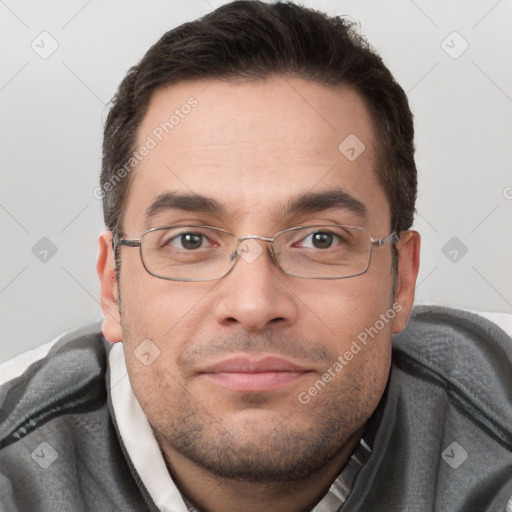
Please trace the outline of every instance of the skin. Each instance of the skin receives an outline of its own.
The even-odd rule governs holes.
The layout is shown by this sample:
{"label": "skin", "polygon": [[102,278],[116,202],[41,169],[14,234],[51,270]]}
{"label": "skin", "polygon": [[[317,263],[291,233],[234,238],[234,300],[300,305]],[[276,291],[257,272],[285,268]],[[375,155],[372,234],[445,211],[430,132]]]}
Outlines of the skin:
{"label": "skin", "polygon": [[[361,276],[338,280],[301,279],[286,275],[272,261],[264,242],[262,254],[250,263],[240,259],[230,274],[219,280],[207,282],[177,282],[155,278],[143,269],[138,249],[121,247],[119,283],[115,275],[110,231],[100,235],[98,269],[105,320],[102,332],[109,341],[123,343],[131,385],[157,437],[169,469],[180,490],[202,511],[306,511],[321,499],[348,460],[385,389],[391,361],[391,335],[405,329],[413,303],[419,260],[419,235],[413,231],[404,233],[398,247],[399,259],[395,298],[393,294],[392,253],[390,246],[374,249],[369,270]],[[137,166],[124,207],[123,236],[136,239],[149,228],[184,222],[217,226],[239,235],[251,234],[269,236],[292,226],[339,223],[366,228],[376,240],[391,233],[389,204],[374,169],[374,134],[370,116],[360,96],[348,87],[330,87],[296,78],[276,76],[265,80],[228,82],[184,82],[155,92],[137,136],[141,145],[156,127],[193,95],[199,103]],[[234,355],[256,358],[276,354],[308,371],[277,389],[258,392],[230,390],[212,381],[201,369]],[[297,400],[299,393],[309,389],[364,330],[373,325],[394,303],[401,305],[394,318],[306,405]],[[340,207],[311,213],[284,214],[283,206],[301,194],[342,189],[364,204],[368,213],[365,219]],[[148,225],[144,212],[163,191],[202,194],[219,202],[225,211],[222,215],[182,210],[161,211]],[[337,148],[348,134],[356,134],[367,148],[355,161],[349,161]],[[133,352],[147,337],[161,350],[158,359],[145,367]]]}

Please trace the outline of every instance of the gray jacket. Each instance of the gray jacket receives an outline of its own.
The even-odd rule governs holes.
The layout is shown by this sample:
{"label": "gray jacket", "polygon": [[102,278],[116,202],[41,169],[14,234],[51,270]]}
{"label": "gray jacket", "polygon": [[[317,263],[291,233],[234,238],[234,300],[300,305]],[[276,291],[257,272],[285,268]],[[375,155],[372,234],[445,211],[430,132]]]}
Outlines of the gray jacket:
{"label": "gray jacket", "polygon": [[[384,512],[416,511],[463,512],[512,512],[512,340],[494,324],[478,316],[442,307],[416,307],[406,330],[393,339],[393,363],[386,391],[368,424],[363,437],[373,452],[359,472],[346,501],[339,511]],[[156,507],[136,472],[119,435],[111,402],[107,356],[111,345],[102,338],[98,324],[92,324],[67,335],[54,345],[46,357],[32,364],[23,375],[0,387],[0,512],[65,511],[157,511]]]}

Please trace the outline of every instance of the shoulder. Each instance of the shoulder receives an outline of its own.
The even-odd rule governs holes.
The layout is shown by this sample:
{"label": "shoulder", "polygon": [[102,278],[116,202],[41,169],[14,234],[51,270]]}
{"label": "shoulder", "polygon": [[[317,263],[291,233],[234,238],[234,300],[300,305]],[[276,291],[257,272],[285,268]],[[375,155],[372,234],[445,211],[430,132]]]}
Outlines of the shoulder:
{"label": "shoulder", "polygon": [[460,350],[473,352],[475,350],[484,351],[485,355],[491,359],[505,357],[510,361],[512,357],[512,340],[498,325],[479,315],[471,312],[440,306],[417,306],[413,309],[408,326],[404,331],[393,338],[393,348],[400,352],[407,352],[420,358],[425,357],[433,359],[439,363],[446,361],[446,357],[454,355]]}
{"label": "shoulder", "polygon": [[461,381],[473,382],[474,378],[464,379],[464,375],[457,375],[453,372],[458,368],[471,367],[472,373],[476,371],[493,378],[496,383],[510,379],[510,369],[512,365],[512,340],[498,325],[479,315],[466,311],[440,306],[418,306],[413,309],[408,326],[404,331],[393,338],[394,355],[398,357],[409,357],[440,373]]}
{"label": "shoulder", "polygon": [[105,387],[106,358],[108,346],[101,334],[101,325],[99,320],[64,334],[52,342],[30,353],[22,355],[1,367],[3,376],[0,386],[0,447],[6,446],[20,439],[43,424],[58,416],[74,411],[84,410],[100,406],[105,403],[106,394]]}
{"label": "shoulder", "polygon": [[472,510],[491,512],[504,509],[510,501],[512,466],[512,340],[495,324],[475,314],[437,306],[422,306],[414,309],[408,327],[393,339],[393,361],[386,391],[374,414],[368,422],[365,439],[373,450],[368,463],[363,467],[345,504],[348,510],[380,511],[445,510],[455,511]]}
{"label": "shoulder", "polygon": [[137,475],[130,469],[124,454],[122,443],[118,436],[108,396],[109,367],[108,356],[111,345],[102,337],[100,321],[65,334],[40,350],[24,356],[13,365],[9,365],[11,378],[0,385],[0,500],[7,509],[15,511],[36,510],[157,510],[145,501],[136,482]]}
{"label": "shoulder", "polygon": [[411,378],[420,379],[442,390],[452,402],[456,403],[468,413],[491,425],[498,437],[507,439],[509,443],[512,438],[512,397],[511,393],[512,363],[512,340],[502,329],[492,322],[478,315],[465,311],[439,306],[420,306],[413,309],[409,324],[405,330],[393,338],[393,367],[408,374]]}

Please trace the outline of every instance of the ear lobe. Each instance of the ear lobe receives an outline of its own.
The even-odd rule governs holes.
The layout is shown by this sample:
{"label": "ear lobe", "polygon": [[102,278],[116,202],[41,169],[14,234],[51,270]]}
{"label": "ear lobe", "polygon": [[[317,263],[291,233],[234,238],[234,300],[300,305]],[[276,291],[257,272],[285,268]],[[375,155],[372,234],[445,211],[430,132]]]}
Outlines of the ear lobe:
{"label": "ear lobe", "polygon": [[420,234],[414,230],[410,230],[402,233],[402,240],[397,244],[398,254],[398,270],[396,280],[396,286],[395,303],[400,304],[401,310],[397,312],[393,322],[393,328],[392,333],[396,334],[402,331],[407,325],[414,303],[416,282],[419,269],[420,253]]}
{"label": "ear lobe", "polygon": [[102,331],[105,338],[110,342],[114,343],[122,341],[122,330],[120,320],[119,301],[119,290],[115,272],[114,257],[112,242],[112,231],[104,231],[99,238],[98,257],[96,266],[101,288],[100,297],[104,319]]}

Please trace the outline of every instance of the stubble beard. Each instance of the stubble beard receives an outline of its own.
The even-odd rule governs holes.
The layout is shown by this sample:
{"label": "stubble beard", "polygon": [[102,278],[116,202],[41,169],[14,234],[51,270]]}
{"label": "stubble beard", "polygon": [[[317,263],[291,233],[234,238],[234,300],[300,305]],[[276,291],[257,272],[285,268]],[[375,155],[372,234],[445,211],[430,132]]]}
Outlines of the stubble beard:
{"label": "stubble beard", "polygon": [[[328,400],[313,414],[308,407],[297,403],[298,412],[293,412],[283,419],[276,414],[275,421],[264,423],[259,419],[251,419],[249,414],[241,420],[228,423],[212,417],[196,404],[191,408],[190,397],[187,406],[188,412],[179,413],[170,421],[168,416],[166,428],[153,427],[164,453],[172,458],[172,454],[165,447],[175,451],[199,467],[220,478],[255,483],[277,483],[298,482],[318,472],[337,456],[357,429],[365,422],[366,418],[359,415],[359,411],[367,408]],[[248,402],[262,402],[258,397],[249,395],[244,399]],[[186,410],[183,405],[174,409],[174,413]],[[300,424],[296,420],[297,413],[302,415]],[[304,424],[304,416],[308,417],[308,424]]]}
{"label": "stubble beard", "polygon": [[[299,482],[318,472],[338,456],[352,436],[362,428],[374,409],[382,394],[377,390],[368,388],[368,383],[360,383],[360,368],[351,373],[348,368],[343,369],[344,374],[336,378],[308,405],[301,404],[296,396],[289,398],[295,401],[294,407],[288,415],[281,416],[276,412],[270,416],[272,421],[263,423],[260,419],[251,419],[249,415],[231,422],[227,422],[190,393],[184,386],[176,386],[174,378],[158,388],[161,394],[158,407],[148,401],[144,410],[165,457],[170,459],[173,450],[207,472],[224,479],[256,483],[280,483]],[[267,403],[263,393],[245,393],[241,399],[247,409],[264,409]],[[230,337],[230,346],[242,350],[249,346],[255,351],[255,342],[246,337],[241,341]],[[130,339],[130,330],[121,313],[121,320],[125,341]],[[326,367],[335,359],[335,355],[323,353]],[[266,348],[281,345],[263,341],[261,346]],[[307,343],[302,340],[295,346],[308,347]],[[176,399],[169,403],[174,391]],[[383,337],[390,337],[390,333],[382,333]],[[394,300],[395,285],[391,293]],[[385,343],[384,339],[373,342]]]}

